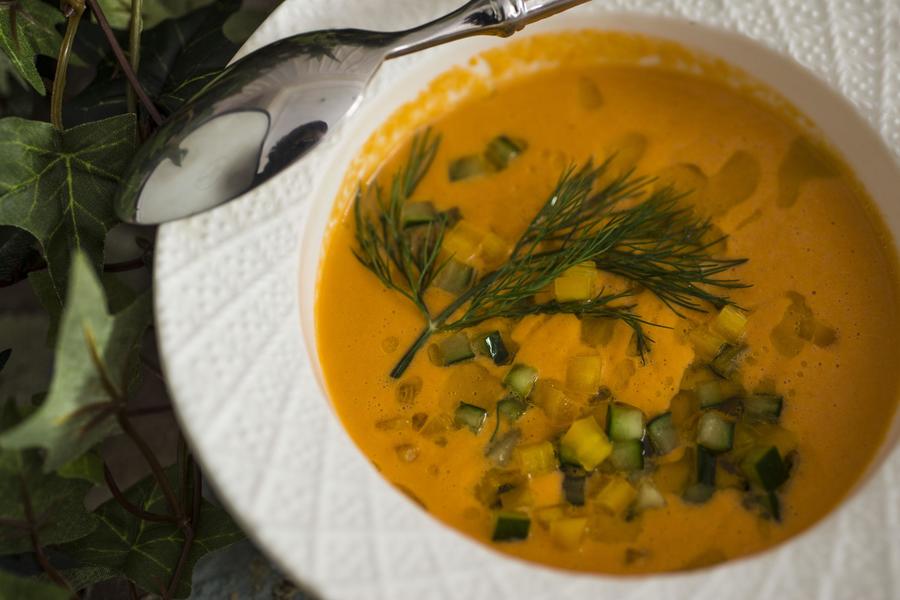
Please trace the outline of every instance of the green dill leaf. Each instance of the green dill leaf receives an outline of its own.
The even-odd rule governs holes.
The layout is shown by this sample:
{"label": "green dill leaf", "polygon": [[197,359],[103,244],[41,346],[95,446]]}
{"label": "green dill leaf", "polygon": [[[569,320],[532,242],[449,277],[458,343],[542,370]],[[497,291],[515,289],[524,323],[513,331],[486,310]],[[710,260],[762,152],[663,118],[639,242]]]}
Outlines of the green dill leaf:
{"label": "green dill leaf", "polygon": [[19,76],[26,81],[40,94],[46,94],[45,86],[35,66],[35,55],[55,57],[59,50],[62,37],[55,27],[65,20],[61,11],[40,0],[16,0],[0,3],[0,46]]}
{"label": "green dill leaf", "polygon": [[[87,482],[62,478],[54,473],[45,473],[42,467],[40,453],[35,450],[1,449],[0,454],[0,518],[4,519],[0,527],[0,555],[27,552],[33,547],[30,538],[22,528],[13,526],[12,522],[24,523],[26,519],[23,497],[23,488],[27,493],[35,519],[39,525],[39,540],[44,546],[77,540],[91,533],[96,526],[96,519],[85,510],[83,499],[91,485]],[[12,401],[7,401],[0,409],[0,430],[6,431],[16,426],[20,419],[19,413]]]}
{"label": "green dill leaf", "polygon": [[124,396],[134,391],[139,384],[140,369],[138,361],[139,343],[151,317],[151,300],[145,293],[127,308],[113,316],[109,314],[103,288],[84,255],[77,253],[74,257],[69,291],[56,345],[54,373],[47,398],[31,416],[19,425],[0,434],[0,447],[11,449],[41,447],[47,449],[45,469],[53,470],[78,457],[119,429],[111,418],[85,429],[99,413],[84,408],[111,401],[108,385],[114,385]]}
{"label": "green dill leaf", "polygon": [[71,254],[76,250],[84,252],[97,271],[101,269],[106,232],[117,222],[113,209],[112,199],[118,185],[120,175],[130,160],[135,144],[135,121],[133,116],[127,115],[84,125],[60,132],[48,123],[30,121],[13,117],[0,119],[0,155],[3,159],[0,175],[0,223],[21,228],[35,237],[49,266],[49,273],[54,293],[61,304],[65,293]]}
{"label": "green dill leaf", "polygon": [[[184,538],[181,529],[172,523],[150,522],[136,518],[113,499],[96,509],[100,524],[93,533],[71,544],[63,545],[62,550],[74,558],[87,564],[112,568],[122,573],[144,590],[155,591],[168,584],[176,567]],[[186,566],[176,589],[175,598],[189,597],[191,589],[191,573],[198,560],[206,555],[243,539],[244,535],[224,510],[204,500],[201,504],[196,536],[190,550]],[[150,476],[123,493],[134,505],[146,511],[164,515],[167,511],[167,504],[155,480]],[[178,489],[177,467],[171,467],[165,470],[174,488]]]}

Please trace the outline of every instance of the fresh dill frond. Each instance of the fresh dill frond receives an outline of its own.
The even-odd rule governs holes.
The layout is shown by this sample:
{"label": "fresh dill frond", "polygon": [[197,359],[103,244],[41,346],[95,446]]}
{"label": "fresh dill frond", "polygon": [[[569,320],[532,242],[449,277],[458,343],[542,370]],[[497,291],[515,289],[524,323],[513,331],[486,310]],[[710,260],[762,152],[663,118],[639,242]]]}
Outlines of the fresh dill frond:
{"label": "fresh dill frond", "polygon": [[[443,266],[438,259],[448,221],[446,214],[437,214],[435,220],[411,232],[403,224],[403,208],[431,166],[440,143],[440,137],[432,135],[429,129],[422,134],[414,137],[407,159],[402,168],[393,176],[387,200],[381,187],[374,184],[365,189],[360,185],[354,201],[355,235],[358,247],[352,251],[357,259],[380,279],[383,285],[402,294],[417,306],[427,320],[430,314],[423,295]],[[370,200],[374,206],[364,206],[365,200]]]}
{"label": "fresh dill frond", "polygon": [[670,187],[649,191],[652,179],[627,172],[611,179],[606,177],[610,160],[596,166],[591,162],[565,170],[550,196],[517,241],[505,263],[483,277],[434,317],[424,303],[424,293],[444,264],[439,261],[441,245],[448,223],[444,217],[429,225],[425,242],[418,242],[402,227],[401,210],[433,162],[439,140],[428,131],[414,139],[408,161],[393,178],[389,200],[385,201],[376,186],[376,220],[364,215],[360,195],[356,200],[357,258],[389,288],[399,291],[418,306],[427,321],[424,330],[391,372],[391,377],[400,377],[418,351],[435,332],[465,330],[492,318],[520,318],[530,314],[569,314],[620,319],[633,329],[639,354],[647,352],[652,341],[643,327],[651,324],[636,314],[636,302],[622,303],[635,295],[631,290],[615,294],[600,293],[586,302],[536,302],[535,298],[568,270],[590,261],[601,270],[622,276],[638,287],[649,290],[679,316],[682,310],[703,311],[705,303],[719,308],[729,302],[723,291],[746,286],[738,280],[721,276],[746,260],[715,258],[710,251],[720,240],[709,240],[712,225],[678,202],[685,195]]}

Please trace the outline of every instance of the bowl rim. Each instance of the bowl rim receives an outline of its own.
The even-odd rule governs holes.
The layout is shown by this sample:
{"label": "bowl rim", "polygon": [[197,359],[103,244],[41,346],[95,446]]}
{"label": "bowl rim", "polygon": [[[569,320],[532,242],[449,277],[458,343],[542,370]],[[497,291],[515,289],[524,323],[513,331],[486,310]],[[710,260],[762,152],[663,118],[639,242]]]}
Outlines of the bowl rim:
{"label": "bowl rim", "polygon": [[[798,63],[792,58],[767,47],[760,42],[714,25],[703,25],[676,18],[674,22],[689,29],[698,27],[704,30],[704,35],[715,35],[732,41],[739,40],[738,46],[751,47],[754,53],[766,55],[769,59],[782,63],[789,62],[793,70],[801,72],[804,79],[809,79],[809,84],[826,93],[830,100],[839,103],[842,111],[853,117],[849,121],[854,127],[860,127],[871,139],[871,143],[879,145],[883,155],[890,157],[890,167],[900,174],[895,155],[890,152],[881,136],[874,131],[842,93]],[[866,475],[861,478],[840,504],[821,519],[805,530],[781,544],[720,564],[690,572],[660,573],[650,575],[655,579],[676,579],[681,580],[714,570],[720,571],[736,565],[755,562],[770,558],[801,540],[808,539],[814,532],[822,529],[825,524],[834,521],[853,499],[860,495],[861,491],[868,487],[873,474],[879,470],[892,452],[890,447],[895,441],[885,440],[877,458],[873,460]],[[311,578],[300,569],[293,568],[293,563],[272,550],[264,536],[257,536],[252,521],[231,502],[228,493],[222,493],[228,486],[222,486],[215,474],[216,470],[208,456],[202,454],[198,457],[210,475],[211,484],[219,493],[219,497],[254,540],[286,571],[292,575],[308,581],[317,587],[322,583],[315,577]],[[350,442],[354,452],[362,453],[340,425],[340,420],[325,392],[321,377],[321,370],[318,366],[318,358],[315,351],[315,337],[314,328],[304,321],[302,314],[298,314],[297,330],[306,340],[305,348],[312,363],[316,365],[315,371],[320,397],[327,404],[330,418],[335,420],[343,434],[344,442]],[[607,29],[622,30],[622,24],[632,24],[639,29],[641,25],[650,22],[662,23],[672,26],[673,18],[666,16],[653,16],[631,13],[614,13],[602,12],[602,18],[607,23],[617,23],[617,27],[603,27]],[[623,577],[605,574],[593,574],[575,573],[524,561],[491,549],[491,553],[504,561],[520,563],[529,567],[551,571],[555,574],[602,580],[619,580],[632,583],[645,577]],[[310,254],[303,246],[317,237],[309,232],[317,226],[314,218],[305,218],[296,247],[297,258],[301,261],[301,280],[304,275],[309,275],[309,268],[304,257]],[[184,430],[186,436],[194,447],[203,445],[197,443],[197,431],[191,418],[183,411],[184,399],[180,397],[177,389],[173,389],[173,398],[176,408],[176,414]],[[346,140],[329,148],[327,153],[322,153],[318,162],[328,168],[323,170],[340,172],[335,176],[338,181],[343,180],[345,168],[334,169],[335,157],[338,150],[345,147],[350,142]],[[340,128],[345,130],[371,114],[366,107],[371,106],[380,98],[377,93],[368,96],[359,111],[347,120]],[[573,22],[574,18],[558,18],[543,27],[532,28],[532,34],[571,28],[563,26],[564,23]],[[162,357],[163,367],[168,375],[170,371],[183,370],[184,366],[175,364],[166,359],[169,355],[165,336],[161,334]],[[400,79],[413,80],[418,72],[424,72],[434,60],[427,61],[423,58]],[[485,547],[429,516],[428,519],[442,528],[465,540],[469,545]],[[312,190],[312,195],[317,198],[325,186],[322,178],[318,178]],[[894,223],[889,223],[885,215],[884,220],[893,233],[900,232],[900,214]],[[751,71],[751,74],[770,85],[781,94],[785,90],[779,86],[772,85],[767,79]],[[356,139],[361,145],[369,136],[356,133],[348,133],[351,139]],[[401,493],[384,481],[386,487],[405,502],[409,502]],[[469,43],[472,48],[479,47],[479,51],[490,44],[478,41]],[[330,215],[334,194],[326,196],[332,200],[327,203],[329,207],[325,212]],[[160,303],[165,301],[164,294],[157,294],[157,311]],[[675,39],[690,48],[697,48],[695,44],[688,43]],[[807,114],[806,107],[790,98],[796,104]],[[894,429],[897,429],[900,415],[896,415]],[[313,266],[314,272],[318,274],[318,259]],[[288,2],[279,9],[279,15],[284,12]],[[384,120],[376,120],[375,129]],[[859,172],[855,165],[851,164],[855,172]],[[310,343],[308,335],[312,335],[312,343]],[[162,241],[166,240],[167,236],[162,236]],[[726,59],[734,65],[735,61]],[[311,314],[311,310],[307,310],[307,314]],[[393,112],[393,108],[386,112]],[[895,240],[894,247],[898,247]],[[896,436],[896,432],[890,434]],[[896,455],[896,447],[893,451]]]}

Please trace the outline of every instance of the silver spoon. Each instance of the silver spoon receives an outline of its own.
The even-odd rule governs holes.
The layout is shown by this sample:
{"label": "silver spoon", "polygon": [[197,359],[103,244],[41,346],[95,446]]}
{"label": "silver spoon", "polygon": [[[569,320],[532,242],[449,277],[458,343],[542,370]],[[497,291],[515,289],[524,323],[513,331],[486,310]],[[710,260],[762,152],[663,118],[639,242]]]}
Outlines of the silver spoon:
{"label": "silver spoon", "polygon": [[236,198],[263,183],[311,150],[334,126],[357,107],[369,82],[383,61],[470,36],[482,34],[508,36],[535,21],[590,0],[472,0],[463,7],[426,25],[402,32],[377,32],[358,30],[329,30],[302,34],[273,43],[232,64],[167,121],[138,151],[125,176],[115,209],[125,222],[156,225],[200,213]]}

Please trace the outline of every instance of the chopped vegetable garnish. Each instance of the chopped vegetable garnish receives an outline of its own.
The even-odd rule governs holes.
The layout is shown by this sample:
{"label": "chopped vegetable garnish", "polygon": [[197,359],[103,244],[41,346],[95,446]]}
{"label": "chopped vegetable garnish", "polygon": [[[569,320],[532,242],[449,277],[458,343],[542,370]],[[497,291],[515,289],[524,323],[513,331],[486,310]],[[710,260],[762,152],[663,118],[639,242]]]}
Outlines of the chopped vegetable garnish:
{"label": "chopped vegetable garnish", "polygon": [[435,363],[439,366],[449,366],[475,357],[469,341],[465,333],[460,332],[449,336],[445,338],[438,343],[433,345],[431,355]]}
{"label": "chopped vegetable garnish", "polygon": [[725,344],[710,364],[710,369],[717,375],[726,379],[730,378],[736,372],[740,358],[746,349],[741,346]]}
{"label": "chopped vegetable garnish", "polygon": [[726,345],[727,341],[723,336],[704,327],[693,329],[690,334],[690,341],[698,357],[705,360],[712,360],[721,352],[722,348]]}
{"label": "chopped vegetable garnish", "polygon": [[585,502],[585,494],[586,474],[585,470],[578,466],[568,465],[563,465],[562,469],[564,476],[562,487],[565,499],[568,503],[574,506],[583,506]]}
{"label": "chopped vegetable garnish", "polygon": [[718,453],[725,452],[732,448],[734,435],[734,422],[730,420],[724,415],[716,411],[707,411],[701,417],[698,424],[697,439],[697,443],[702,447],[710,451]]}
{"label": "chopped vegetable garnish", "polygon": [[606,459],[611,453],[613,449],[612,445],[592,415],[572,423],[560,441],[561,452],[577,461],[585,470],[590,471]]}
{"label": "chopped vegetable garnish", "polygon": [[702,504],[708,501],[716,491],[714,486],[702,483],[695,483],[686,488],[681,498],[686,502],[692,504]]}
{"label": "chopped vegetable garnish", "polygon": [[557,468],[557,462],[554,449],[552,443],[547,441],[520,446],[517,451],[519,465],[520,465],[523,472],[533,476],[552,471]]}
{"label": "chopped vegetable garnish", "polygon": [[664,507],[666,503],[665,499],[658,489],[649,481],[645,480],[640,483],[637,489],[637,494],[635,502],[634,509],[639,512],[651,509]]}
{"label": "chopped vegetable garnish", "polygon": [[696,450],[696,479],[697,483],[703,484],[714,487],[716,482],[717,462],[716,455],[707,450],[702,446],[698,446]]}
{"label": "chopped vegetable garnish", "polygon": [[499,415],[508,421],[513,422],[519,419],[528,407],[522,400],[515,396],[510,396],[499,401],[497,406]]}
{"label": "chopped vegetable garnish", "polygon": [[595,355],[589,356],[576,356],[569,359],[566,375],[566,382],[569,388],[585,393],[591,394],[596,393],[600,385],[602,366],[602,362],[600,357]]}
{"label": "chopped vegetable garnish", "polygon": [[775,423],[779,420],[783,405],[783,397],[772,394],[755,394],[741,399],[744,417],[748,419],[755,420],[766,421]]}
{"label": "chopped vegetable garnish", "polygon": [[525,486],[520,486],[499,494],[500,503],[503,508],[509,510],[526,509],[534,505],[534,498],[529,488]]}
{"label": "chopped vegetable garnish", "polygon": [[448,170],[448,174],[450,181],[455,182],[469,179],[485,175],[493,171],[492,165],[481,155],[471,155],[458,158],[451,162]]}
{"label": "chopped vegetable garnish", "polygon": [[712,326],[714,330],[725,338],[729,343],[736,343],[740,341],[745,331],[748,319],[745,313],[740,309],[732,305],[724,306],[714,320]]}
{"label": "chopped vegetable garnish", "polygon": [[550,536],[555,545],[563,549],[570,550],[579,547],[583,539],[587,523],[587,518],[581,517],[574,517],[572,518],[563,518],[555,520],[550,523]]}
{"label": "chopped vegetable garnish", "polygon": [[631,505],[637,496],[637,492],[633,486],[625,479],[620,477],[613,477],[601,490],[598,495],[596,501],[598,505],[614,515],[622,515]]}
{"label": "chopped vegetable garnish", "polygon": [[583,302],[593,299],[596,295],[597,277],[598,271],[592,262],[572,267],[554,281],[554,291],[555,299],[559,302]]}
{"label": "chopped vegetable garnish", "polygon": [[499,331],[493,331],[479,336],[476,346],[480,353],[488,357],[497,365],[504,365],[509,363],[512,357],[507,345]]}
{"label": "chopped vegetable garnish", "polygon": [[492,540],[496,542],[505,541],[517,541],[527,539],[530,527],[530,518],[526,513],[518,511],[508,510],[501,510],[496,513],[494,527],[492,536]]}
{"label": "chopped vegetable garnish", "polygon": [[426,224],[434,221],[440,216],[431,202],[408,202],[403,207],[401,216],[404,227],[407,227]]}
{"label": "chopped vegetable garnish", "polygon": [[485,159],[497,170],[502,170],[508,167],[509,163],[527,149],[527,143],[522,140],[515,140],[502,134],[490,141],[487,146],[485,152]]}
{"label": "chopped vegetable garnish", "polygon": [[644,416],[641,410],[635,407],[622,403],[611,403],[608,409],[607,424],[607,432],[611,440],[618,441],[639,440],[643,437],[644,431]]}
{"label": "chopped vegetable garnish", "polygon": [[439,288],[452,294],[461,294],[470,288],[475,279],[476,272],[473,267],[454,259],[450,259],[437,274],[434,280],[434,285]]}
{"label": "chopped vegetable garnish", "polygon": [[775,490],[788,480],[788,470],[777,448],[772,446],[758,448],[750,452],[741,463],[741,467],[751,482],[769,491]]}
{"label": "chopped vegetable garnish", "polygon": [[480,407],[465,403],[461,403],[457,408],[454,414],[454,423],[459,427],[466,427],[475,434],[479,433],[483,427],[487,417],[487,411]]}
{"label": "chopped vegetable garnish", "polygon": [[629,440],[625,441],[618,441],[613,443],[613,450],[608,460],[613,468],[618,471],[628,472],[641,470],[644,466],[643,445],[640,440]]}
{"label": "chopped vegetable garnish", "polygon": [[657,455],[665,455],[675,449],[679,444],[678,432],[674,424],[671,412],[666,412],[656,417],[649,422],[647,426],[647,430],[650,441]]}
{"label": "chopped vegetable garnish", "polygon": [[695,386],[694,390],[699,400],[701,409],[711,408],[717,406],[741,393],[741,387],[737,384],[729,380],[715,379],[707,381],[699,382]]}
{"label": "chopped vegetable garnish", "polygon": [[527,399],[531,392],[538,377],[537,371],[531,367],[523,364],[517,364],[512,367],[503,380],[504,385],[521,399]]}

